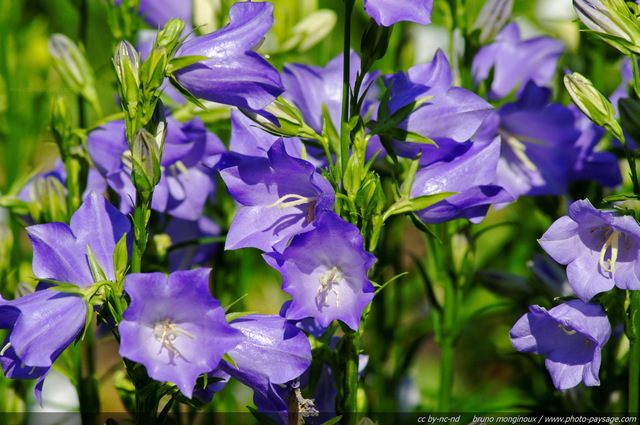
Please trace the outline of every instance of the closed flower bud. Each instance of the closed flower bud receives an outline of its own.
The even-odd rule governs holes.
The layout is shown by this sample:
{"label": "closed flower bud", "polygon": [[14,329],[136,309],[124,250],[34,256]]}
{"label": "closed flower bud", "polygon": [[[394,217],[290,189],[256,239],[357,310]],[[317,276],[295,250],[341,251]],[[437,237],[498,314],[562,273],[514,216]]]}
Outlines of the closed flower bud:
{"label": "closed flower bud", "polygon": [[161,87],[164,82],[165,76],[165,72],[168,62],[167,49],[164,47],[155,47],[150,53],[143,65],[142,65],[140,74],[141,86],[147,97],[151,97],[157,89]]}
{"label": "closed flower bud", "polygon": [[131,152],[132,166],[132,180],[135,187],[144,197],[149,197],[160,180],[161,175],[160,162],[161,152],[154,136],[145,129],[141,129],[135,134]]}
{"label": "closed flower bud", "polygon": [[70,152],[70,139],[72,127],[71,126],[71,116],[67,102],[64,97],[57,97],[53,99],[51,106],[51,128],[62,157],[66,157]]}
{"label": "closed flower bud", "polygon": [[481,44],[485,44],[494,39],[496,35],[500,32],[511,15],[514,2],[513,0],[487,0],[484,4],[472,28],[480,30],[479,40]]}
{"label": "closed flower bud", "polygon": [[158,34],[156,40],[156,46],[165,48],[167,52],[173,52],[177,46],[180,40],[181,36],[183,30],[185,25],[183,21],[179,19],[172,19],[167,22],[162,30]]}
{"label": "closed flower bud", "polygon": [[56,69],[67,86],[76,92],[79,93],[92,102],[97,100],[93,72],[84,54],[73,41],[63,34],[53,34],[48,41],[49,52],[53,60],[53,64]]}
{"label": "closed flower bud", "polygon": [[588,116],[593,122],[610,130],[618,139],[622,140],[623,136],[621,128],[614,118],[615,112],[614,107],[608,99],[594,87],[591,81],[578,73],[564,75],[564,83],[571,97],[580,110]]}
{"label": "closed flower bud", "polygon": [[632,52],[636,53],[640,53],[640,26],[638,20],[630,10],[624,0],[574,0],[573,5],[581,21],[591,30],[597,33],[603,40],[623,53],[628,54]]}
{"label": "closed flower bud", "polygon": [[140,65],[141,61],[139,53],[136,50],[128,41],[124,40],[118,44],[113,61],[116,72],[119,85],[121,99],[126,108],[129,112],[131,116],[135,116],[135,112],[139,99],[138,91],[140,86]]}

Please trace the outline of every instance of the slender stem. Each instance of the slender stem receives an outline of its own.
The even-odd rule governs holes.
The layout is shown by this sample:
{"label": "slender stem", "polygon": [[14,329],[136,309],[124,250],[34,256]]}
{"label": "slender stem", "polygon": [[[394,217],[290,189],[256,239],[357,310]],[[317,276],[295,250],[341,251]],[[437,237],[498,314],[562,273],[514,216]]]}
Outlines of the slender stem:
{"label": "slender stem", "polygon": [[450,411],[454,376],[455,346],[456,341],[455,328],[457,317],[457,294],[455,282],[450,279],[445,277],[444,282],[444,303],[442,315],[441,336],[440,346],[441,352],[441,360],[438,401],[438,412],[446,413]]}
{"label": "slender stem", "polygon": [[640,330],[640,291],[631,291],[631,307],[630,317],[633,337],[630,341],[629,370],[628,412],[637,415],[640,411],[640,340],[639,336]]}
{"label": "slender stem", "polygon": [[344,176],[347,166],[349,153],[350,137],[348,125],[350,117],[350,58],[351,18],[354,4],[354,0],[344,0],[345,9],[344,12],[344,33],[343,58],[344,62],[343,67],[343,82],[342,105],[342,116],[340,134],[340,154],[339,158],[340,168],[340,175]]}
{"label": "slender stem", "polygon": [[359,332],[349,331],[343,338],[344,347],[341,354],[346,363],[345,368],[345,372],[343,384],[342,415],[341,423],[348,425],[355,425],[357,422],[357,399],[359,362],[360,336]]}
{"label": "slender stem", "polygon": [[146,250],[148,234],[147,226],[148,224],[150,212],[151,199],[147,199],[138,192],[136,198],[136,205],[134,209],[133,221],[134,227],[134,241],[131,260],[131,273],[140,273],[141,271],[142,256]]}

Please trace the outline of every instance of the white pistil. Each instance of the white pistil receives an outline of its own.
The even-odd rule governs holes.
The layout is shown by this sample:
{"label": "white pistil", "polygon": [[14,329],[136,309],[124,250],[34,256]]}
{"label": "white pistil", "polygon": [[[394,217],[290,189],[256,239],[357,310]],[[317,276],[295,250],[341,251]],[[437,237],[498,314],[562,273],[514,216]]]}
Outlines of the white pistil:
{"label": "white pistil", "polygon": [[[610,230],[610,234],[607,238],[602,247],[600,251],[600,255],[599,262],[600,266],[604,271],[609,272],[613,274],[615,269],[615,263],[617,259],[619,248],[619,244],[620,232],[615,230]],[[605,257],[607,252],[611,248],[611,253],[610,258],[605,261]]]}
{"label": "white pistil", "polygon": [[344,278],[344,274],[340,268],[336,266],[332,266],[324,273],[320,276],[319,281],[320,285],[315,297],[317,303],[321,306],[327,306],[330,291],[333,291],[336,296],[336,307],[339,307],[339,293],[335,286],[340,284]]}
{"label": "white pistil", "polygon": [[11,348],[11,342],[8,343],[4,346],[0,352],[0,356],[3,356],[6,351],[10,346]]}
{"label": "white pistil", "polygon": [[570,330],[570,331],[566,329],[564,325],[560,324],[558,324],[558,326],[564,333],[568,335],[572,335],[576,333],[578,331],[574,330]]}
{"label": "white pistil", "polygon": [[195,338],[195,336],[184,330],[177,327],[176,323],[170,323],[171,318],[166,318],[155,322],[153,330],[156,340],[160,341],[162,345],[160,351],[163,347],[172,352],[177,358],[182,356],[173,344],[177,337],[181,334],[185,335],[191,338]]}
{"label": "white pistil", "polygon": [[526,153],[526,145],[514,136],[510,135],[504,137],[506,142],[511,148],[515,155],[523,164],[527,168],[533,171],[537,171],[537,167],[529,158]]}
{"label": "white pistil", "polygon": [[291,207],[305,204],[314,202],[319,198],[315,197],[305,197],[301,195],[293,194],[289,194],[280,198],[275,202],[271,204],[266,206],[267,208],[278,207],[278,209],[285,209]]}

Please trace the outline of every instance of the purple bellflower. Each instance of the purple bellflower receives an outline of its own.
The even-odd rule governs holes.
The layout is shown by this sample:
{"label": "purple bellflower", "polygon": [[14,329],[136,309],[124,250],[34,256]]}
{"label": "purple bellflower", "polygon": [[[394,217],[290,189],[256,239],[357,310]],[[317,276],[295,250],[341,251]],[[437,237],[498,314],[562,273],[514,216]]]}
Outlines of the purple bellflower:
{"label": "purple bellflower", "polygon": [[[40,400],[43,380],[55,360],[80,333],[84,327],[88,307],[83,299],[77,295],[45,290],[51,284],[41,283],[36,292],[11,301],[0,300],[0,328],[11,330],[0,351],[0,357],[6,376],[10,378],[29,379],[40,378],[36,388],[36,397]],[[33,246],[33,258],[32,269],[37,278],[54,280],[84,287],[95,282],[88,261],[88,249],[90,249],[107,279],[115,280],[113,254],[116,244],[131,227],[128,219],[100,195],[92,191],[72,217],[69,225],[62,223],[48,223],[28,227],[27,232]]]}
{"label": "purple bellflower", "polygon": [[[344,56],[340,54],[330,61],[325,67],[321,67],[290,63],[285,65],[282,74],[282,79],[285,89],[284,97],[294,103],[303,115],[306,124],[320,135],[323,129],[323,106],[326,107],[334,127],[340,129],[342,99],[343,71]],[[369,111],[375,107],[377,92],[375,85],[372,85],[363,103],[361,113],[365,117]],[[350,58],[351,68],[350,81],[351,87],[355,82],[357,73],[360,68],[361,59],[355,51],[350,51]],[[361,87],[369,87],[378,76],[378,72],[366,74]]]}
{"label": "purple bellflower", "polygon": [[486,120],[476,136],[476,140],[491,140],[497,135],[501,136],[501,145],[500,158],[494,183],[504,188],[515,197],[521,196],[560,195],[566,192],[573,159],[575,155],[575,144],[581,133],[575,126],[574,114],[570,109],[562,105],[548,102],[552,92],[548,89],[537,86],[530,81],[518,101],[504,105]]}
{"label": "purple bellflower", "polygon": [[488,143],[467,142],[454,144],[451,157],[430,163],[418,170],[412,186],[411,197],[415,197],[445,192],[459,192],[425,209],[416,212],[417,216],[426,223],[439,223],[459,218],[466,218],[475,223],[480,222],[486,214],[491,204],[510,202],[515,199],[501,187],[491,184],[495,177],[501,143],[497,139]]}
{"label": "purple bellflower", "polygon": [[196,269],[171,273],[168,277],[161,273],[143,273],[127,275],[125,279],[125,291],[131,298],[131,303],[123,314],[123,320],[119,325],[121,343],[119,352],[121,356],[144,365],[148,374],[152,379],[174,383],[186,397],[191,398],[198,376],[214,371],[225,353],[243,340],[242,333],[230,327],[226,321],[224,311],[219,302],[209,294],[208,283],[210,269]]}
{"label": "purple bellflower", "polygon": [[364,0],[364,8],[366,13],[375,20],[378,25],[387,27],[401,21],[405,21],[412,22],[428,26],[431,22],[431,17],[433,6],[433,0]]}
{"label": "purple bellflower", "polygon": [[315,318],[321,326],[326,328],[334,320],[340,320],[352,329],[358,329],[362,312],[374,297],[374,287],[367,277],[367,272],[376,260],[374,256],[363,249],[363,237],[355,226],[345,221],[332,211],[326,211],[318,219],[313,230],[294,237],[289,245],[281,254],[276,252],[262,255],[268,263],[282,274],[283,280],[282,290],[292,296],[292,302],[286,312],[287,320],[299,320],[310,317]]}
{"label": "purple bellflower", "polygon": [[[458,87],[452,87],[452,74],[448,60],[442,51],[438,50],[430,64],[417,65],[409,69],[406,74],[402,72],[385,77],[387,84],[392,83],[391,95],[389,103],[389,114],[392,114],[404,106],[428,96],[433,96],[409,115],[398,127],[427,137],[437,142],[441,139],[451,139],[457,142],[466,142],[471,138],[493,109],[491,105],[475,94],[465,89]],[[401,142],[402,145],[413,145],[416,149],[425,146],[421,144]]]}
{"label": "purple bellflower", "polygon": [[529,81],[533,81],[539,86],[544,86],[550,83],[556,71],[558,59],[564,50],[564,45],[560,41],[547,37],[540,37],[527,40],[520,40],[520,33],[517,23],[511,22],[498,35],[493,43],[480,49],[474,59],[472,66],[472,74],[476,83],[483,81],[489,76],[491,69],[495,70],[488,97],[492,99],[500,99],[505,97],[517,88],[516,94],[520,95]]}
{"label": "purple bellflower", "polygon": [[[202,164],[202,160],[223,149],[222,144],[216,136],[207,131],[200,119],[196,118],[183,124],[168,116],[167,121],[167,130],[161,162],[162,172],[160,182],[155,188],[152,204],[153,210],[187,220],[197,220],[201,216],[204,205],[214,187],[211,171]],[[131,161],[125,134],[124,121],[111,121],[91,132],[87,140],[88,153],[101,174],[107,178],[108,184],[121,196],[120,209],[125,213],[132,212],[132,202],[135,198],[135,189],[131,180]]]}
{"label": "purple bellflower", "polygon": [[530,312],[522,316],[510,331],[511,342],[518,351],[546,355],[545,365],[551,376],[554,386],[559,390],[571,388],[582,382],[588,386],[599,385],[598,374],[601,362],[601,350],[611,334],[611,327],[604,311],[599,305],[586,303],[581,300],[576,299],[557,306],[548,311],[536,305],[530,306]]}
{"label": "purple bellflower", "polygon": [[176,57],[196,55],[210,58],[176,71],[175,78],[185,88],[195,96],[206,100],[254,110],[258,110],[264,108],[282,93],[283,89],[279,74],[266,60],[253,50],[260,44],[265,34],[273,25],[273,4],[266,2],[239,2],[232,5],[229,12],[230,24],[209,34],[187,40],[177,50]]}
{"label": "purple bellflower", "polygon": [[330,183],[316,171],[316,167],[306,161],[289,156],[284,150],[284,142],[280,139],[274,143],[268,152],[268,158],[252,157],[238,159],[237,163],[222,169],[220,173],[232,197],[243,206],[237,213],[228,232],[225,249],[236,249],[244,247],[254,247],[267,252],[284,248],[292,236],[312,229],[312,224],[322,211],[332,209],[334,201],[334,192]]}
{"label": "purple bellflower", "polygon": [[539,241],[543,249],[556,261],[567,266],[567,278],[577,296],[588,302],[596,294],[610,290],[615,286],[621,289],[640,290],[640,225],[630,216],[622,216],[610,211],[599,211],[587,200],[578,200],[570,205],[567,216],[561,217],[552,224]]}

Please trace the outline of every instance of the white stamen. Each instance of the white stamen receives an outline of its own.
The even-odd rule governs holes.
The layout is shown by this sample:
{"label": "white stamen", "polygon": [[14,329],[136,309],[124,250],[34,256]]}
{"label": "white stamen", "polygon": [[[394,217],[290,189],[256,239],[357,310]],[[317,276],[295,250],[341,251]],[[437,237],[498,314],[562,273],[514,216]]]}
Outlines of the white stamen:
{"label": "white stamen", "polygon": [[8,343],[4,346],[0,352],[0,356],[3,356],[6,351],[10,346],[11,348],[11,342]]}
{"label": "white stamen", "polygon": [[339,293],[335,286],[340,284],[344,278],[344,275],[340,267],[333,266],[320,276],[319,281],[320,285],[315,297],[316,303],[320,306],[328,306],[328,299],[330,291],[333,291],[336,296],[336,307],[339,307]]}
{"label": "white stamen", "polygon": [[[266,206],[267,208],[276,207],[276,206],[280,209],[284,209],[295,206],[309,203],[314,202],[319,198],[315,197],[305,197],[301,195],[293,194],[289,194],[280,198],[272,204]],[[293,199],[295,200],[288,201],[288,199]]]}
{"label": "white stamen", "polygon": [[570,330],[570,331],[566,329],[564,325],[560,324],[558,324],[558,327],[561,328],[564,333],[568,335],[572,335],[576,333],[578,331],[574,330]]}
{"label": "white stamen", "polygon": [[503,137],[506,142],[511,148],[516,157],[522,162],[525,167],[533,171],[537,171],[537,167],[529,158],[526,153],[526,145],[513,135],[508,135]]}
{"label": "white stamen", "polygon": [[183,334],[191,338],[195,338],[195,336],[184,330],[177,327],[176,323],[170,323],[171,318],[155,321],[153,330],[156,340],[161,342],[160,352],[163,346],[177,357],[181,357],[181,355],[172,342],[176,340],[179,335]]}
{"label": "white stamen", "polygon": [[[610,233],[608,237],[601,248],[599,262],[601,268],[605,271],[613,274],[615,267],[615,263],[617,259],[619,248],[619,242],[620,232],[615,230],[609,230]],[[611,250],[611,254],[610,258],[605,261],[605,256],[610,246]]]}

